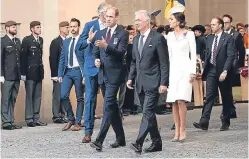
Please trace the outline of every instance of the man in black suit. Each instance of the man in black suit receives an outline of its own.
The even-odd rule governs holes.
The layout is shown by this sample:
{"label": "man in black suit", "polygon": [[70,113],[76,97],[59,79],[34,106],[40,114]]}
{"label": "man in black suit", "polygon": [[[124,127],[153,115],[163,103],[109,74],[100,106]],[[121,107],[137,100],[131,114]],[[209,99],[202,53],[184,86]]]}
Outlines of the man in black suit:
{"label": "man in black suit", "polygon": [[204,130],[208,129],[212,108],[217,92],[219,86],[222,98],[223,108],[222,113],[223,117],[221,118],[222,124],[220,130],[223,131],[228,130],[230,125],[230,109],[233,103],[232,94],[232,82],[231,78],[233,74],[232,71],[232,67],[234,59],[235,51],[236,53],[235,47],[234,40],[232,36],[223,32],[224,23],[222,19],[218,17],[214,17],[211,22],[211,27],[214,34],[209,36],[207,39],[206,50],[207,51],[204,65],[203,78],[206,79],[206,101],[203,108],[202,113],[201,119],[200,119],[199,123],[193,123],[194,127]]}
{"label": "man in black suit", "polygon": [[132,89],[132,80],[135,79],[136,81],[136,87],[141,105],[143,108],[143,115],[140,127],[138,136],[136,142],[131,144],[131,148],[137,153],[141,153],[142,149],[143,143],[148,133],[150,134],[152,142],[151,146],[144,151],[147,152],[153,152],[162,150],[162,141],[158,129],[156,117],[156,109],[159,97],[159,93],[165,93],[167,89],[169,82],[169,58],[167,46],[165,38],[159,33],[150,29],[150,14],[145,10],[141,10],[135,13],[135,19],[136,27],[140,33],[134,38],[133,47],[133,52],[130,71],[127,83],[128,88]]}
{"label": "man in black suit", "polygon": [[[233,38],[235,42],[236,49],[235,60],[233,66],[233,71],[234,71],[232,83],[233,83],[233,86],[240,86],[240,75],[241,74],[237,73],[239,68],[244,67],[245,51],[245,49],[242,35],[238,32],[233,29],[232,30],[231,24],[233,20],[233,19],[230,15],[226,14],[224,16],[223,14],[224,28],[224,32],[230,34]],[[231,108],[231,118],[237,118],[236,109],[235,105],[233,104]]]}
{"label": "man in black suit", "polygon": [[30,24],[30,29],[32,33],[31,35],[24,37],[24,38],[22,42],[21,63],[21,79],[25,82],[26,96],[25,119],[28,127],[42,126],[46,126],[48,124],[40,122],[40,108],[41,104],[42,88],[42,81],[44,78],[44,69],[42,60],[43,48],[43,38],[40,37],[41,31],[41,23],[38,21],[32,21]]}
{"label": "man in black suit", "polygon": [[125,79],[124,68],[125,70],[123,59],[124,61],[124,56],[127,50],[128,40],[128,32],[124,30],[119,26],[117,24],[117,20],[119,16],[119,10],[113,7],[112,7],[107,10],[106,17],[106,23],[109,28],[99,31],[96,35],[95,40],[95,46],[93,52],[95,55],[95,66],[99,68],[98,83],[105,86],[104,107],[103,117],[99,133],[95,141],[91,143],[91,147],[96,148],[97,152],[98,151],[102,150],[102,145],[107,134],[109,127],[112,126],[114,131],[116,135],[116,141],[110,145],[112,148],[116,148],[120,146],[126,146],[125,136],[120,115],[120,113],[117,101],[117,95],[119,88],[121,84]]}
{"label": "man in black suit", "polygon": [[14,36],[17,34],[17,23],[13,21],[7,21],[5,24],[6,34],[5,36],[1,38],[1,53],[0,51],[1,59],[1,76],[0,74],[1,90],[2,95],[1,98],[1,113],[2,125],[4,130],[8,130],[21,129],[22,127],[14,124],[14,107],[18,93],[20,84],[21,74],[20,61],[21,43],[19,39]]}
{"label": "man in black suit", "polygon": [[53,93],[52,106],[53,118],[52,118],[54,123],[62,123],[66,122],[64,118],[65,114],[65,110],[62,104],[60,99],[61,89],[61,83],[58,82],[58,69],[61,51],[62,49],[63,41],[69,33],[69,23],[66,21],[64,21],[59,24],[60,35],[55,39],[51,42],[50,49],[50,54],[49,58],[51,73],[51,78],[53,82]]}

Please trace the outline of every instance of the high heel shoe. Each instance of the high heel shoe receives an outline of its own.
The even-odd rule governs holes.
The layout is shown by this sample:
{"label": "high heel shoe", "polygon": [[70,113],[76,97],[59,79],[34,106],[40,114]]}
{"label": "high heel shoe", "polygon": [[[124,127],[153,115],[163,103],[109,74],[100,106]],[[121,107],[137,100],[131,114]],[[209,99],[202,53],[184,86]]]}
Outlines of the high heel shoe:
{"label": "high heel shoe", "polygon": [[178,140],[181,144],[182,143],[186,141],[186,137],[183,138]]}
{"label": "high heel shoe", "polygon": [[172,142],[178,142],[179,140],[179,138],[175,138],[170,141]]}

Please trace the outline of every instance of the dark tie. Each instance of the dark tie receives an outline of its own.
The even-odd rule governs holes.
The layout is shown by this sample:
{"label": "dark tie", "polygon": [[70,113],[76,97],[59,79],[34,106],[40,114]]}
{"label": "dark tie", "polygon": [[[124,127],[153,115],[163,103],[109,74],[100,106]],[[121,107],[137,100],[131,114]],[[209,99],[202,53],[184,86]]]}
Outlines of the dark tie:
{"label": "dark tie", "polygon": [[138,49],[140,56],[141,56],[143,49],[144,45],[143,38],[144,40],[144,35],[141,35],[140,37]]}
{"label": "dark tie", "polygon": [[16,41],[14,37],[12,40],[16,45]]}
{"label": "dark tie", "polygon": [[213,51],[213,59],[211,63],[215,66],[216,66],[216,60],[217,52],[217,48],[218,36],[215,36],[215,41]]}
{"label": "dark tie", "polygon": [[39,43],[40,45],[39,37],[37,37],[37,43]]}
{"label": "dark tie", "polygon": [[111,29],[109,29],[106,37],[106,42],[109,43],[111,39]]}
{"label": "dark tie", "polygon": [[75,38],[73,38],[73,41],[70,48],[70,53],[69,64],[72,68],[73,64],[73,54],[74,48]]}

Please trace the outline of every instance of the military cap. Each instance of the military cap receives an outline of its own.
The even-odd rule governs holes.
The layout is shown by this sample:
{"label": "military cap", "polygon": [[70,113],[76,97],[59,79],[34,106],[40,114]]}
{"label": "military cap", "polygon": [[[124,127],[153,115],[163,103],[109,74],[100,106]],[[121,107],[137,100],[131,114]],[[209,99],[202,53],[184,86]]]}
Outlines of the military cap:
{"label": "military cap", "polygon": [[65,21],[63,21],[59,23],[59,27],[62,27],[69,26],[69,22]]}
{"label": "military cap", "polygon": [[5,27],[9,27],[15,25],[16,25],[18,24],[14,21],[8,21],[5,23]]}
{"label": "military cap", "polygon": [[33,28],[35,26],[40,25],[42,24],[38,21],[32,21],[30,24],[30,28]]}

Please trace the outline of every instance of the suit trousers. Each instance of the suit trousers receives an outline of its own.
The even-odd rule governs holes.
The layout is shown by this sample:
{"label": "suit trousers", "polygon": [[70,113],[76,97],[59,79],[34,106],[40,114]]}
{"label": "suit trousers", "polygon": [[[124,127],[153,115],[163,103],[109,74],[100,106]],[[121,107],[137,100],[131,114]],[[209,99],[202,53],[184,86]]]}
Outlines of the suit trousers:
{"label": "suit trousers", "polygon": [[61,92],[61,83],[53,81],[53,92],[52,96],[53,94],[52,104],[53,120],[55,120],[59,118],[64,118],[65,114],[65,110],[63,105],[62,104],[60,96]]}
{"label": "suit trousers", "polygon": [[142,146],[146,137],[148,133],[150,134],[151,138],[153,144],[161,144],[161,137],[159,133],[156,116],[156,109],[159,97],[159,93],[156,91],[149,91],[143,90],[138,94],[140,102],[143,108],[143,115],[142,120],[140,125],[139,134],[137,138],[136,143],[140,144]]}
{"label": "suit trousers", "polygon": [[212,108],[214,104],[215,97],[217,96],[217,90],[219,86],[221,94],[223,106],[222,115],[223,113],[223,119],[230,121],[230,114],[231,108],[233,104],[232,89],[232,81],[230,76],[227,76],[225,80],[222,82],[219,81],[219,77],[216,73],[216,69],[211,63],[207,74],[206,87],[206,101],[204,104],[203,110],[202,111],[202,115],[201,119],[205,120],[209,120],[211,115]]}
{"label": "suit trousers", "polygon": [[84,116],[85,134],[92,134],[93,132],[95,116],[95,112],[97,100],[97,96],[98,86],[97,75],[93,76],[85,76],[85,99],[86,97]]}
{"label": "suit trousers", "polygon": [[14,124],[14,104],[15,106],[17,96],[19,91],[20,82],[19,80],[17,81],[5,81],[1,86],[1,91],[2,95],[1,100],[1,114],[3,128],[4,127]]}
{"label": "suit trousers", "polygon": [[[82,77],[80,69],[67,69],[65,75],[63,76],[61,90],[61,100],[64,107],[67,113],[68,120],[71,121],[75,122],[77,124],[81,125],[82,115],[83,115],[84,103],[84,98],[83,96],[84,88],[82,83],[83,77]],[[75,120],[73,109],[72,111],[72,106],[69,98],[71,89],[74,84],[75,88],[75,89],[77,101],[76,118]]]}
{"label": "suit trousers", "polygon": [[25,116],[25,119],[27,124],[32,122],[36,123],[39,122],[40,118],[40,108],[41,104],[42,88],[42,81],[38,81],[28,80],[26,82],[25,80],[26,98]]}
{"label": "suit trousers", "polygon": [[96,139],[96,141],[97,141],[102,144],[103,143],[108,131],[110,126],[112,126],[114,131],[116,135],[116,139],[118,142],[122,142],[125,141],[125,136],[122,123],[120,116],[120,113],[117,101],[117,95],[120,85],[111,84],[107,82],[107,80],[106,79],[104,83],[106,87],[104,98],[104,108],[103,117],[100,129],[100,131]]}

